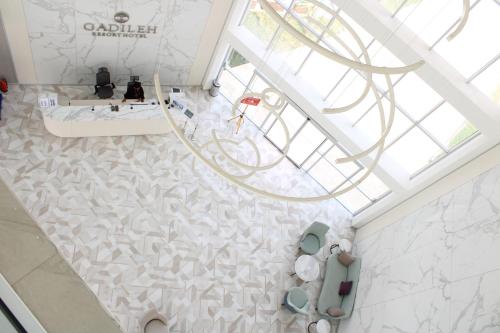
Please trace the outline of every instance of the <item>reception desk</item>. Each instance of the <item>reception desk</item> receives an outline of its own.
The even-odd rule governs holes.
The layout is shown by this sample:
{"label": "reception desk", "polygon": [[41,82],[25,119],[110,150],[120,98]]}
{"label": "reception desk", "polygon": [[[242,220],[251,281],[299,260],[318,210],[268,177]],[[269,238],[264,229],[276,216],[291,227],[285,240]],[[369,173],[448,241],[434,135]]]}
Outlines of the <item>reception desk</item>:
{"label": "reception desk", "polygon": [[[132,99],[125,102],[118,100],[71,100],[61,105],[50,108],[42,109],[43,118],[46,129],[55,136],[63,137],[119,136],[126,135],[163,134],[170,132],[171,129],[161,108],[156,100],[146,100],[143,104]],[[112,111],[112,106],[118,106],[119,111]]]}

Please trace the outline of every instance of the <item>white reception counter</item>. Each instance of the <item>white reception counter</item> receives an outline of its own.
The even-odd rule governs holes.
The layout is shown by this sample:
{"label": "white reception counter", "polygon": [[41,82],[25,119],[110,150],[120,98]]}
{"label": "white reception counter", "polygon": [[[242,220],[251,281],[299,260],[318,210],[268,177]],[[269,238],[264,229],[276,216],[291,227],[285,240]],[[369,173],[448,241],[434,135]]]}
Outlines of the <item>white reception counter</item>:
{"label": "white reception counter", "polygon": [[[127,135],[162,134],[169,133],[171,129],[161,108],[156,100],[147,100],[143,103],[130,100],[124,103],[120,100],[72,100],[66,105],[60,105],[42,110],[45,127],[51,133],[60,137],[116,136]],[[119,111],[112,111],[112,106],[118,107]]]}

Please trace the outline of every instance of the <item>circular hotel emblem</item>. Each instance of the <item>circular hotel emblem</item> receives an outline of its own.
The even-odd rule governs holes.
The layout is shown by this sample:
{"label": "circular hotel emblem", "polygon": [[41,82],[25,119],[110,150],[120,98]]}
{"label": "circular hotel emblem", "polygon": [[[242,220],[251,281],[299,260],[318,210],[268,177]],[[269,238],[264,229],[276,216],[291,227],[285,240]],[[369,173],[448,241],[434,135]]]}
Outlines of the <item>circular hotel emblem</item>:
{"label": "circular hotel emblem", "polygon": [[117,12],[114,16],[114,20],[118,23],[126,23],[129,19],[129,14],[125,12],[121,11],[119,12]]}

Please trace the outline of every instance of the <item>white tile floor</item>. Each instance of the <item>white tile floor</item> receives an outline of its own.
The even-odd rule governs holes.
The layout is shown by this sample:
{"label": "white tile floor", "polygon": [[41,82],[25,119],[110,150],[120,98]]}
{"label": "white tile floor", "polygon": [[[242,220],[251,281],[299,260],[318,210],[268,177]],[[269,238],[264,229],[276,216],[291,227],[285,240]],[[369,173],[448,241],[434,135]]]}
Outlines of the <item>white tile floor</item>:
{"label": "white tile floor", "polygon": [[[312,300],[311,315],[307,317],[290,314],[280,306],[285,290],[297,282],[287,275],[292,267],[299,235],[315,219],[331,224],[330,237],[352,237],[349,214],[334,201],[312,204],[289,204],[261,198],[233,187],[201,165],[192,166],[192,156],[173,135],[69,139],[57,138],[47,133],[43,125],[40,112],[35,106],[38,91],[54,91],[75,98],[86,98],[93,89],[89,87],[27,86],[13,86],[4,101],[4,121],[0,126],[0,176],[15,193],[59,251],[95,293],[125,332],[137,332],[138,319],[151,308],[156,308],[168,317],[172,332],[304,332],[308,322],[317,318],[312,309],[319,292],[320,282],[316,281],[305,286]],[[225,127],[230,107],[221,99],[209,100],[203,92],[193,89],[188,94],[204,122],[211,123],[206,129],[200,129],[198,138],[205,138],[211,125],[218,124]],[[284,191],[301,193],[318,191],[307,177],[284,162],[279,172],[256,180],[262,186],[275,186]],[[245,132],[259,136],[248,126]],[[319,253],[318,259],[323,259],[324,253]]]}

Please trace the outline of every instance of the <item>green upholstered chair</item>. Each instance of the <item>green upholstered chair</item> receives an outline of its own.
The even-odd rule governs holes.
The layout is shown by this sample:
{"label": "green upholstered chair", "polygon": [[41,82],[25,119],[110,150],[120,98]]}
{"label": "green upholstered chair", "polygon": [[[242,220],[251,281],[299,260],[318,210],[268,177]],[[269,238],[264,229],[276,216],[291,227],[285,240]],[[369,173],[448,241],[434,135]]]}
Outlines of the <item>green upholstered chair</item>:
{"label": "green upholstered chair", "polygon": [[325,244],[326,240],[324,235],[328,232],[329,228],[325,223],[315,222],[309,226],[305,231],[301,237],[299,244],[300,249],[307,254],[312,255],[316,254]]}
{"label": "green upholstered chair", "polygon": [[285,295],[283,305],[291,311],[295,313],[308,314],[309,302],[307,294],[302,288],[298,287],[291,287]]}

